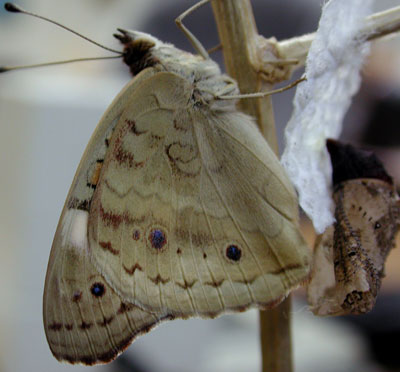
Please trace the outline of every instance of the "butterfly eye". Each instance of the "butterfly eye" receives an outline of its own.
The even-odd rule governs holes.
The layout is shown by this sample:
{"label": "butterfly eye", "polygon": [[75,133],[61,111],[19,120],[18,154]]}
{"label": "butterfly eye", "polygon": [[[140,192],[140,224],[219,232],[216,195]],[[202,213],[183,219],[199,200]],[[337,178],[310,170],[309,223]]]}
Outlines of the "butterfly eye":
{"label": "butterfly eye", "polygon": [[239,261],[242,253],[240,248],[239,248],[235,245],[231,245],[227,247],[226,251],[226,255],[230,260],[235,261]]}
{"label": "butterfly eye", "polygon": [[91,292],[95,297],[99,297],[103,296],[105,292],[105,288],[103,284],[101,283],[94,283],[91,288]]}
{"label": "butterfly eye", "polygon": [[159,250],[161,250],[166,243],[167,241],[165,235],[163,231],[159,229],[155,229],[150,232],[149,237],[150,242],[153,248],[155,248]]}
{"label": "butterfly eye", "polygon": [[377,229],[381,228],[381,224],[378,222],[376,222],[374,228]]}

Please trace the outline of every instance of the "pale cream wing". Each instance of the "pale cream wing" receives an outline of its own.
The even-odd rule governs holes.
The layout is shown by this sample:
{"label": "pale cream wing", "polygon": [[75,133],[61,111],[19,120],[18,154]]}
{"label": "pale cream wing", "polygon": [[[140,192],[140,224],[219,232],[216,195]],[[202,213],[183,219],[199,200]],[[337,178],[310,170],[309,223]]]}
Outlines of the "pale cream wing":
{"label": "pale cream wing", "polygon": [[73,363],[92,364],[109,362],[119,354],[139,335],[147,332],[156,324],[167,317],[151,314],[142,310],[135,305],[123,301],[111,288],[90,262],[87,253],[78,247],[64,245],[63,251],[55,252],[54,261],[51,273],[47,278],[44,305],[44,321],[46,336],[52,353],[58,360]]}
{"label": "pale cream wing", "polygon": [[[234,270],[236,263],[228,259],[226,250],[230,242],[237,245],[243,253],[243,259],[237,261],[241,273],[229,274],[236,290],[248,290],[250,297],[250,303],[268,307],[308,277],[310,259],[308,247],[299,231],[298,224],[298,205],[294,190],[278,160],[253,122],[246,115],[236,112],[213,115],[212,113],[196,112],[193,121],[197,140],[203,165],[200,197],[206,214],[217,217],[210,225],[210,229],[220,224],[220,231],[226,234],[225,242],[221,242],[218,249],[225,259],[228,270]],[[223,225],[229,225],[229,230]]]}
{"label": "pale cream wing", "polygon": [[[51,349],[58,359],[72,362],[93,363],[112,359],[138,334],[150,328],[159,318],[139,310],[135,307],[120,300],[88,260],[87,251],[87,224],[90,204],[98,179],[104,157],[108,149],[108,139],[120,117],[127,100],[140,82],[150,77],[153,73],[153,69],[148,69],[130,82],[115,99],[104,115],[91,138],[77,171],[63,210],[54,239],[47,270],[43,300],[43,312],[45,332]],[[98,298],[91,293],[91,288],[96,283],[101,283],[104,287],[104,296]]]}
{"label": "pale cream wing", "polygon": [[237,112],[214,112],[206,104],[193,105],[191,84],[171,73],[160,73],[141,84],[140,91],[133,95],[114,132],[91,207],[89,221],[89,241],[91,257],[110,285],[124,298],[150,311],[165,311],[181,318],[195,315],[214,316],[226,310],[239,311],[253,305],[268,307],[277,303],[295,286],[307,278],[309,266],[309,251],[297,228],[297,205],[294,192],[277,159],[249,118]]}

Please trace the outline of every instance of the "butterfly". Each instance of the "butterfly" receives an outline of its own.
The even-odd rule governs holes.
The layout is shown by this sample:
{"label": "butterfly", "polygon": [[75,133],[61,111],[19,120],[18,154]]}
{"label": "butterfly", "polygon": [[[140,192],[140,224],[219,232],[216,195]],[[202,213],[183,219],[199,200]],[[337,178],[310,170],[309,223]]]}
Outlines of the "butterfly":
{"label": "butterfly", "polygon": [[395,237],[400,225],[400,199],[396,191],[392,178],[388,175],[379,159],[372,153],[357,149],[350,145],[344,145],[337,141],[329,140],[327,144],[333,167],[333,182],[334,186],[333,197],[335,204],[335,224],[327,229],[317,240],[315,246],[313,273],[308,289],[308,297],[312,312],[317,315],[331,315],[362,314],[373,310],[384,273],[384,263],[390,251],[395,246]]}
{"label": "butterfly", "polygon": [[217,64],[207,57],[187,53],[144,33],[121,30],[116,36],[124,45],[124,60],[134,76],[113,101],[98,124],[79,165],[59,221],[51,251],[46,277],[43,301],[44,328],[51,351],[58,360],[91,365],[112,360],[138,336],[147,332],[161,321],[195,316],[212,318],[226,312],[244,311],[250,307],[268,309],[282,301],[291,290],[306,280],[309,274],[310,252],[298,228],[298,206],[295,192],[277,158],[250,117],[237,110],[235,98],[239,93],[236,82],[221,72]]}

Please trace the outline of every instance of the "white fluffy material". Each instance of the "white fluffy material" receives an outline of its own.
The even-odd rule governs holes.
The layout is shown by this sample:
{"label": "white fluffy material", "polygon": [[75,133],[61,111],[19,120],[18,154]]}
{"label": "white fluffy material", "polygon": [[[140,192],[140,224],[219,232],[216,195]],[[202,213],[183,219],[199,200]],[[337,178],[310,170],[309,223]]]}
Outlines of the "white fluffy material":
{"label": "white fluffy material", "polygon": [[86,250],[88,246],[87,237],[88,216],[89,216],[88,212],[86,211],[75,209],[68,209],[65,213],[62,223],[62,228],[61,232],[62,236],[62,244],[65,246],[70,245],[81,250]]}
{"label": "white fluffy material", "polygon": [[299,194],[300,205],[313,222],[316,232],[321,233],[334,222],[333,212],[333,203],[331,199],[331,166],[329,156],[325,146],[327,138],[338,138],[342,128],[342,120],[351,102],[351,98],[356,92],[360,85],[360,72],[364,58],[369,50],[369,46],[360,36],[360,30],[366,16],[371,13],[373,0],[332,0],[324,6],[317,33],[308,53],[305,73],[308,80],[298,86],[294,100],[294,110],[285,132],[286,147],[282,156],[282,163]]}

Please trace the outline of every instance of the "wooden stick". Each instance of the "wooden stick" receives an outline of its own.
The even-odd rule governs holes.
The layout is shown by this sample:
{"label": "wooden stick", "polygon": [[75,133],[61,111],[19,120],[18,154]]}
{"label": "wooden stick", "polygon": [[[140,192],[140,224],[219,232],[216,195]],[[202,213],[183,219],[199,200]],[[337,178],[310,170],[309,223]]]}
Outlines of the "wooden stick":
{"label": "wooden stick", "polygon": [[289,372],[293,370],[291,335],[291,297],[289,296],[288,298],[275,308],[268,311],[260,311],[261,344],[262,350],[262,372]]}
{"label": "wooden stick", "polygon": [[[364,37],[368,40],[374,40],[400,31],[400,6],[385,11],[373,14],[366,18],[364,26],[360,33],[360,38]],[[296,69],[303,67],[311,44],[315,36],[315,32],[298,37],[296,37],[278,42],[269,39],[270,42],[275,42],[277,48],[282,59],[297,60],[298,64],[290,66],[292,72]],[[262,39],[259,39],[259,47],[262,47]]]}
{"label": "wooden stick", "polygon": [[[251,6],[249,0],[232,1],[220,0],[212,0],[212,5],[218,29],[220,40],[223,47],[223,51],[226,67],[228,72],[238,83],[241,94],[256,92],[273,88],[267,85],[262,87],[263,82],[257,68],[258,59],[256,40],[258,35]],[[277,153],[278,149],[272,105],[270,97],[257,99],[242,100],[239,104],[242,111],[256,118],[258,124],[262,132],[272,148]]]}
{"label": "wooden stick", "polygon": [[[241,94],[257,92],[261,90],[262,76],[274,63],[288,66],[287,74],[270,75],[269,82],[276,82],[286,80],[294,70],[304,65],[308,51],[315,34],[310,34],[279,42],[273,39],[265,39],[258,35],[251,6],[249,0],[234,1],[230,0],[213,0],[212,5],[223,50],[227,71],[238,83]],[[292,363],[290,309],[291,311],[291,302],[290,297],[276,308],[269,311],[260,311],[260,320],[263,372],[291,372],[293,368]],[[256,118],[262,132],[274,151],[278,152],[271,98],[241,100],[240,105],[241,110]],[[372,40],[400,30],[400,6],[386,11],[372,15],[366,19],[365,26],[361,33],[367,40]],[[272,86],[262,88],[271,90]],[[268,59],[263,61],[261,55]],[[284,63],[288,60],[292,63]]]}
{"label": "wooden stick", "polygon": [[[256,42],[258,35],[250,2],[249,0],[232,1],[228,0],[213,0],[212,5],[223,50],[226,67],[228,72],[238,83],[241,94],[261,91],[262,81],[262,75],[257,67],[258,61],[257,47]],[[290,298],[289,298],[276,308],[269,311],[260,311],[260,323],[262,358],[262,372],[292,372],[291,338],[290,329]],[[241,110],[256,118],[258,124],[262,132],[274,151],[278,152],[273,111],[270,97],[258,99],[247,99],[240,102]],[[263,90],[269,90],[264,85]]]}

